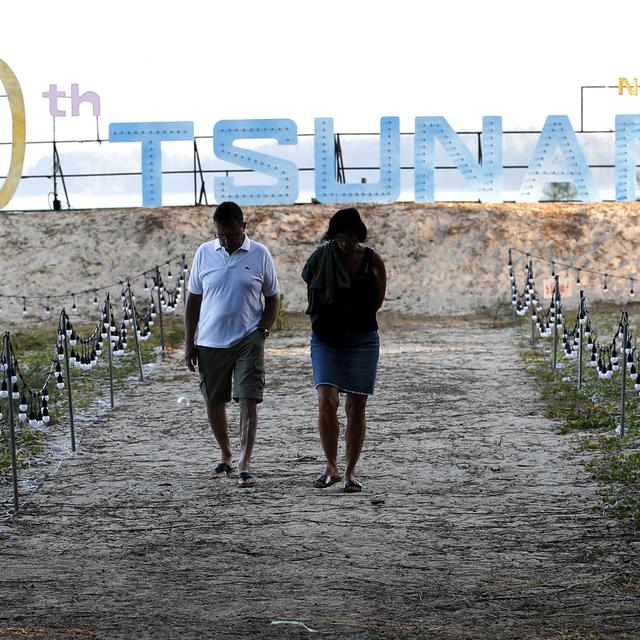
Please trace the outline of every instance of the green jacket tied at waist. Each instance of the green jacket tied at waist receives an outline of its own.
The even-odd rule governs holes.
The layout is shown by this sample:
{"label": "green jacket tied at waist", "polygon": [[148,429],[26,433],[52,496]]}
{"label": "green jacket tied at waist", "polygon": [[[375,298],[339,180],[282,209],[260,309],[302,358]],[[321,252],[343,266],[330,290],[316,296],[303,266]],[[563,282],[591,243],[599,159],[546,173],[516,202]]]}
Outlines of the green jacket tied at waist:
{"label": "green jacket tied at waist", "polygon": [[337,297],[337,289],[350,287],[350,277],[339,248],[333,240],[317,248],[308,259],[302,271],[302,278],[307,284],[308,307],[305,312],[313,317],[318,314],[322,308],[333,304]]}

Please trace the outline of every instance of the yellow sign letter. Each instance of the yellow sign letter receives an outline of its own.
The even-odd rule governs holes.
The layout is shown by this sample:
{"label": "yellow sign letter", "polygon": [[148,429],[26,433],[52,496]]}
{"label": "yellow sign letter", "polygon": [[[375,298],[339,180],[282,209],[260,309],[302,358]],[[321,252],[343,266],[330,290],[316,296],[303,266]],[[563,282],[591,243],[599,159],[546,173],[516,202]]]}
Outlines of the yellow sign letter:
{"label": "yellow sign letter", "polygon": [[626,77],[620,77],[618,87],[619,91],[619,95],[623,95],[625,88],[629,93],[630,95],[637,96],[638,94],[638,78],[634,78],[634,84],[632,85]]}
{"label": "yellow sign letter", "polygon": [[9,102],[12,118],[12,146],[10,167],[5,182],[0,190],[0,209],[7,205],[15,193],[22,175],[25,154],[26,138],[26,122],[23,95],[17,79],[14,73],[4,61],[0,60],[0,80],[4,86]]}

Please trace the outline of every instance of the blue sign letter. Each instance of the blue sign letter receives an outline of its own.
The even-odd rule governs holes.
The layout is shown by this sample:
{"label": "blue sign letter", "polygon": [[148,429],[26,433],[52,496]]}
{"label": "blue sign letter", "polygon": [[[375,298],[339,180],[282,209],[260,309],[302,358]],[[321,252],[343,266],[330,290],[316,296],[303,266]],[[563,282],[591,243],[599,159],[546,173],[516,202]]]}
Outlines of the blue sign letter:
{"label": "blue sign letter", "polygon": [[615,146],[616,190],[616,201],[635,201],[637,180],[636,171],[637,155],[636,150],[638,138],[640,137],[640,115],[617,115],[615,121],[616,125]]}
{"label": "blue sign letter", "polygon": [[573,129],[567,116],[563,115],[554,115],[547,118],[534,152],[531,164],[523,181],[520,194],[519,201],[524,202],[537,202],[546,183],[551,182],[574,182],[580,201],[593,202],[600,200],[597,187]]}
{"label": "blue sign letter", "polygon": [[143,207],[158,207],[162,205],[162,176],[161,153],[161,142],[172,140],[193,140],[194,136],[193,127],[193,122],[147,122],[143,123],[111,123],[109,127],[109,142],[127,142],[142,141],[142,175]]}
{"label": "blue sign letter", "polygon": [[338,183],[335,176],[334,163],[335,149],[332,118],[315,118],[315,182],[316,198],[322,203],[380,203],[396,201],[400,194],[400,144],[399,117],[386,117],[381,119],[380,146],[380,181],[371,184],[349,183]]}
{"label": "blue sign letter", "polygon": [[446,153],[477,193],[482,202],[502,202],[502,120],[499,116],[483,117],[482,164],[474,158],[471,152],[442,116],[434,117],[417,117],[415,127],[415,202],[435,202],[435,138],[439,139]]}
{"label": "blue sign letter", "polygon": [[249,205],[286,204],[294,204],[298,196],[298,175],[295,163],[258,152],[237,147],[232,143],[237,139],[250,139],[273,138],[280,144],[293,145],[297,143],[297,124],[289,119],[259,119],[257,120],[222,120],[216,123],[213,134],[215,155],[221,159],[230,161],[237,165],[251,169],[277,178],[277,183],[272,186],[240,186],[234,184],[233,178],[216,177],[214,183],[214,194],[218,202],[230,200]]}

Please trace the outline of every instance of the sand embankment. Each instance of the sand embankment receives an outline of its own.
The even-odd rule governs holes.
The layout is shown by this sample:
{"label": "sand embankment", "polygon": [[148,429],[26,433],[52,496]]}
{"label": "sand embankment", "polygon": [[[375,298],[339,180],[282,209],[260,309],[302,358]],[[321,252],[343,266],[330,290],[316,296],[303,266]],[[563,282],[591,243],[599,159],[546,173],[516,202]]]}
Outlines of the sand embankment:
{"label": "sand embankment", "polygon": [[[510,246],[563,263],[630,278],[640,274],[635,249],[640,243],[640,203],[554,204],[398,203],[386,205],[363,205],[359,208],[370,230],[369,244],[385,258],[389,277],[386,310],[416,314],[469,313],[508,299],[509,290],[506,275],[507,250]],[[42,307],[44,294],[57,295],[105,286],[164,263],[170,257],[185,252],[189,261],[198,245],[212,236],[211,207],[165,207],[157,209],[80,210],[65,212],[5,212],[0,214],[3,241],[0,245],[1,295],[28,296],[29,318],[35,317],[34,305]],[[249,235],[269,245],[276,261],[288,310],[299,311],[305,307],[305,290],[299,274],[306,257],[318,243],[335,206],[306,204],[284,207],[245,207]],[[5,322],[22,320],[22,300],[2,298],[0,318]],[[631,280],[610,278],[608,298],[618,302],[627,298]],[[581,273],[589,301],[602,297],[602,277]],[[537,274],[550,277],[551,265],[534,260]],[[52,298],[52,308],[71,307],[72,298]],[[94,298],[92,294],[76,296],[80,310]],[[560,269],[561,278],[574,282],[576,271]],[[524,255],[514,254],[517,265],[524,265]],[[141,277],[131,283],[141,289]],[[522,272],[516,271],[522,286]]]}

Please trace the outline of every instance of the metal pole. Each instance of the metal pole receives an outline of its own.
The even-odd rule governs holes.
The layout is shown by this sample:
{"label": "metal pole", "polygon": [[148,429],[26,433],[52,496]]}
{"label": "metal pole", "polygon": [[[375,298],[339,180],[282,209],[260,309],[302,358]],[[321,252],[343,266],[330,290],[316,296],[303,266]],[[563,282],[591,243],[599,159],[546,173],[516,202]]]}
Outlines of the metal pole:
{"label": "metal pole", "polygon": [[8,416],[10,432],[12,471],[13,493],[14,511],[17,512],[19,508],[18,483],[17,470],[16,442],[15,431],[14,401],[12,395],[13,385],[11,381],[13,374],[11,354],[10,336],[9,332],[5,332],[3,340],[3,348],[7,369],[6,374],[7,378],[8,400]]}
{"label": "metal pole", "polygon": [[72,451],[76,452],[76,446],[74,424],[73,408],[69,359],[69,349],[68,338],[66,330],[66,319],[68,319],[64,308],[61,313],[61,327],[64,337],[64,349],[67,392],[68,398],[70,425],[70,431],[72,446]]}
{"label": "metal pole", "polygon": [[187,281],[184,269],[184,265],[186,261],[185,254],[182,254],[182,263],[180,268],[183,277],[183,281],[182,289],[181,293],[183,302],[183,309],[187,308],[186,307],[187,287]]}
{"label": "metal pole", "polygon": [[53,116],[53,164],[52,162],[53,170],[53,194],[54,198],[52,206],[54,210],[59,210],[61,207],[60,203],[58,199],[57,188],[57,183],[56,146],[56,125],[55,116]]}
{"label": "metal pole", "polygon": [[138,327],[135,308],[132,295],[130,283],[128,283],[127,286],[129,301],[132,313],[132,318],[134,333],[134,337],[136,346],[137,356],[139,367],[139,380],[142,381],[144,380],[143,376],[143,372],[141,352],[140,347],[138,333]]}
{"label": "metal pole", "polygon": [[164,334],[163,319],[161,299],[161,284],[159,267],[156,265],[156,277],[157,293],[158,311],[160,326],[162,355],[166,354],[165,353],[165,339]]}
{"label": "metal pole", "polygon": [[625,411],[626,389],[626,381],[627,375],[626,371],[627,357],[626,350],[628,335],[628,315],[625,310],[623,317],[623,359],[622,370],[621,393],[621,402],[620,425],[619,435],[621,439],[624,435],[625,423]]}
{"label": "metal pole", "polygon": [[578,345],[578,390],[580,391],[582,387],[583,373],[583,325],[580,321],[581,319],[585,320],[584,299],[584,292],[580,290],[580,306],[578,322],[578,336],[579,340]]}
{"label": "metal pole", "polygon": [[198,205],[197,193],[197,189],[196,166],[197,144],[194,138],[194,145],[193,168],[193,174],[194,196],[194,205]]}
{"label": "metal pole", "polygon": [[535,345],[535,322],[532,317],[531,320],[531,337],[530,339],[531,345]]}
{"label": "metal pole", "polygon": [[557,274],[555,277],[554,300],[554,310],[555,308],[553,327],[553,355],[552,364],[554,373],[556,372],[557,358],[557,329],[559,310],[559,277]]}
{"label": "metal pole", "polygon": [[111,337],[111,315],[110,294],[108,291],[106,299],[107,322],[108,326],[107,332],[108,352],[109,369],[110,391],[111,409],[115,407],[114,400],[114,387],[113,364]]}

